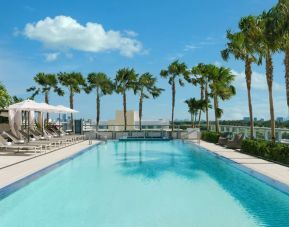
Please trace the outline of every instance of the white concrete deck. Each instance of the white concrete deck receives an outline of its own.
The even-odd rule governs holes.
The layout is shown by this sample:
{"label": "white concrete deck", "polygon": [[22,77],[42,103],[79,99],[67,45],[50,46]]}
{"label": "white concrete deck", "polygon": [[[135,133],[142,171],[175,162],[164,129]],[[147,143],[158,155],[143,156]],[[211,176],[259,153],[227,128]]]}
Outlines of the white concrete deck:
{"label": "white concrete deck", "polygon": [[242,168],[243,167],[252,170],[252,174],[254,171],[271,179],[273,184],[276,183],[276,184],[280,183],[283,184],[289,188],[289,168],[275,163],[264,160],[248,155],[238,152],[234,150],[225,148],[215,144],[206,142],[201,140],[200,145],[200,146],[220,156],[233,161]]}
{"label": "white concrete deck", "polygon": [[0,189],[23,178],[32,174],[38,171],[56,163],[73,155],[83,150],[84,149],[101,142],[102,141],[97,141],[93,140],[91,145],[89,145],[89,141],[84,141],[55,151],[45,154],[36,156],[32,154],[16,154],[11,153],[11,155],[7,155],[3,154],[0,158],[0,165],[3,167],[0,170]]}

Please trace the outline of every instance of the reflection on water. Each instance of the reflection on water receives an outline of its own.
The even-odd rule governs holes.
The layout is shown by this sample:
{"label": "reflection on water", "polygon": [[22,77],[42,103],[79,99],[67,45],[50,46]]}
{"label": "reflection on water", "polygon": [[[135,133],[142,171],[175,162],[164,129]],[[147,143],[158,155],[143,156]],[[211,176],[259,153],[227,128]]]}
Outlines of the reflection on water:
{"label": "reflection on water", "polygon": [[[119,148],[122,152],[124,162],[119,161],[122,174],[133,177],[140,176],[148,180],[161,179],[162,175],[167,174],[173,174],[191,181],[201,177],[204,173],[213,179],[226,191],[243,205],[247,210],[264,223],[269,226],[276,226],[276,220],[278,220],[278,226],[289,226],[289,196],[244,173],[212,155],[191,145],[178,141],[174,141],[161,146],[148,142],[128,142],[118,143]],[[139,161],[135,162],[137,158]]]}

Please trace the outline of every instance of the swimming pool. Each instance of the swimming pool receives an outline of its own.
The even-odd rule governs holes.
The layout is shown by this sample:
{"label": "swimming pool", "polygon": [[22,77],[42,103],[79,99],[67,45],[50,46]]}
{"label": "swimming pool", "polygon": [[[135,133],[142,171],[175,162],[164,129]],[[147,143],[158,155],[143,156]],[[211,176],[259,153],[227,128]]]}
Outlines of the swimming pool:
{"label": "swimming pool", "polygon": [[237,169],[196,146],[178,141],[138,141],[122,142],[110,141],[110,142],[93,147],[86,152],[64,164],[6,197],[0,200],[0,226],[11,227],[25,226],[29,227],[38,226],[68,227],[91,226],[166,226],[243,226],[289,226],[289,196]]}

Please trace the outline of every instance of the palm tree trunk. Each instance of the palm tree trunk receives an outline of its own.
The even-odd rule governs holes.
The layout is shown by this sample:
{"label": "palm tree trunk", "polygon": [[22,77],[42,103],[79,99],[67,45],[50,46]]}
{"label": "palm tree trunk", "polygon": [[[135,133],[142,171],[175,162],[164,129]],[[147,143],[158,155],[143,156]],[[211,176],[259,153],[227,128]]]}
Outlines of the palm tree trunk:
{"label": "palm tree trunk", "polygon": [[208,95],[209,97],[208,92],[208,82],[206,82],[205,91],[206,108],[206,127],[208,132],[209,128],[209,121],[208,110],[209,100]]}
{"label": "palm tree trunk", "polygon": [[273,94],[272,88],[273,82],[273,66],[271,53],[268,51],[266,58],[266,76],[268,88],[269,94],[270,115],[271,121],[271,139],[274,144],[275,142],[275,120],[274,111]]}
{"label": "palm tree trunk", "polygon": [[[204,88],[205,87],[201,86],[201,90],[200,93],[201,91],[200,96],[200,98],[203,102],[204,96]],[[199,112],[199,121],[198,119],[199,122],[198,123],[200,129],[201,121],[201,117],[202,109],[200,109]]]}
{"label": "palm tree trunk", "polygon": [[126,132],[127,128],[127,116],[126,101],[126,94],[124,91],[123,96],[123,107],[124,121],[124,129]]}
{"label": "palm tree trunk", "polygon": [[139,102],[139,126],[140,132],[142,129],[142,108],[143,100],[142,95],[140,95]]}
{"label": "palm tree trunk", "polygon": [[194,123],[193,114],[191,112],[191,120],[192,128],[194,128]]}
{"label": "palm tree trunk", "polygon": [[251,95],[251,74],[252,76],[251,61],[247,58],[246,57],[245,65],[245,69],[246,81],[247,89],[248,103],[250,119],[250,138],[253,139],[254,137],[254,122],[252,106]]}
{"label": "palm tree trunk", "polygon": [[172,133],[174,130],[174,115],[175,101],[176,90],[175,85],[175,81],[173,81],[172,86],[172,113],[171,117],[172,125]]}
{"label": "palm tree trunk", "polygon": [[[48,91],[46,91],[45,94],[45,103],[49,104],[49,100]],[[46,118],[46,123],[48,126],[49,120],[49,114],[47,111]]]}
{"label": "palm tree trunk", "polygon": [[[70,89],[70,98],[69,96],[70,102],[70,108],[73,109],[74,109],[74,95],[72,89]],[[74,130],[74,124],[73,113],[71,113],[71,123],[72,133]]]}
{"label": "palm tree trunk", "polygon": [[214,103],[215,117],[215,122],[216,132],[219,133],[219,123],[217,111],[218,107],[218,100],[217,95],[214,95]]}
{"label": "palm tree trunk", "polygon": [[98,132],[99,127],[100,115],[100,101],[99,88],[97,88],[97,92],[96,103],[96,129]]}
{"label": "palm tree trunk", "polygon": [[192,127],[195,128],[195,121],[194,114],[192,114]]}
{"label": "palm tree trunk", "polygon": [[285,57],[284,61],[285,67],[285,73],[286,89],[287,103],[288,111],[289,109],[289,44],[285,51]]}

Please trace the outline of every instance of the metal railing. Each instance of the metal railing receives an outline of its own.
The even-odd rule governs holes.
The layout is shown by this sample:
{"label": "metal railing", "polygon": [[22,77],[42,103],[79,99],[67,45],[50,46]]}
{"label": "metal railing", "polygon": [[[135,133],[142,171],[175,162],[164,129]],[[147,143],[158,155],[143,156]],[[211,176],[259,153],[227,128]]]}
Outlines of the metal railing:
{"label": "metal railing", "polygon": [[[243,133],[245,137],[249,137],[250,135],[250,127],[246,126],[240,126],[224,125],[220,125],[220,132],[224,133],[227,132],[234,134],[239,133]],[[265,127],[254,127],[254,138],[265,140],[270,140],[271,138],[271,128]],[[279,142],[288,142],[285,140],[288,140],[289,142],[289,129],[283,128],[276,128],[276,140]],[[214,125],[210,125],[210,129],[211,131],[215,131],[215,127]]]}
{"label": "metal railing", "polygon": [[[192,128],[191,124],[179,124],[175,123],[174,130],[172,133],[172,124],[144,125],[142,126],[142,130],[139,129],[139,125],[127,125],[127,130],[124,130],[124,125],[99,125],[98,130],[96,130],[96,124],[90,124],[83,122],[82,128],[84,133],[94,131],[92,132],[97,132],[98,139],[105,140],[112,138],[117,138],[119,133],[121,132],[125,133],[129,133],[130,136],[132,132],[139,131],[149,132],[156,131],[160,131],[168,137],[175,138],[179,139],[184,138],[185,132],[187,128]],[[250,137],[250,127],[246,126],[220,125],[220,132],[224,133],[227,132],[234,134],[239,133],[243,133],[245,137]],[[267,127],[254,127],[254,138],[265,140],[271,140],[271,128]],[[289,142],[289,129],[285,128],[276,128],[276,140],[279,142]],[[215,131],[215,125],[210,124],[209,129],[211,131]],[[205,124],[201,124],[201,128],[206,128]],[[63,127],[69,129],[69,124]]]}
{"label": "metal railing", "polygon": [[97,130],[96,124],[83,123],[83,134],[94,132],[96,136],[96,139],[102,140],[107,141],[105,140],[111,139],[116,140],[114,139],[129,138],[142,138],[146,139],[153,138],[178,139],[184,139],[199,143],[201,135],[199,129],[195,130],[194,133],[189,133],[186,128],[192,128],[191,125],[177,125],[174,128],[174,132],[171,125],[144,125],[140,131],[139,125],[127,125],[127,130],[124,130],[124,125],[100,125]]}

